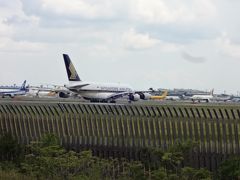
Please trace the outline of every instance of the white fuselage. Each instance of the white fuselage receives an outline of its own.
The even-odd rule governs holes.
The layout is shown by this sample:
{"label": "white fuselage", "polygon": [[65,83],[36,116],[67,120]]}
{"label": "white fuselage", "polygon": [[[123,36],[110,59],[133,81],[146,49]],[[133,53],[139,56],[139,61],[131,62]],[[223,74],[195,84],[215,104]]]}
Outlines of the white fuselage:
{"label": "white fuselage", "polygon": [[70,84],[65,87],[74,92],[80,94],[83,98],[91,100],[91,99],[100,100],[108,99],[108,98],[120,93],[134,93],[134,91],[130,86],[122,84],[108,83],[101,83],[89,82],[82,81],[78,82],[70,82]]}
{"label": "white fuselage", "polygon": [[48,90],[46,89],[47,90],[43,90],[41,89],[42,90],[35,88],[29,88],[29,93],[28,91],[27,96],[38,97],[56,97],[56,93],[51,91],[52,90]]}
{"label": "white fuselage", "polygon": [[180,97],[178,96],[166,96],[166,98],[164,99],[169,100],[174,100],[172,101],[180,100]]}
{"label": "white fuselage", "polygon": [[194,95],[190,98],[194,101],[196,100],[197,101],[204,101],[208,102],[212,100],[214,98],[213,95]]}
{"label": "white fuselage", "polygon": [[52,86],[42,87],[44,86],[39,87],[35,86],[35,87],[33,86],[31,87],[29,87],[28,90],[29,90],[27,94],[28,96],[39,97],[58,97],[58,93],[60,92],[64,92],[66,93],[70,91],[64,87],[58,86]]}
{"label": "white fuselage", "polygon": [[21,90],[17,88],[12,88],[8,87],[10,88],[6,87],[1,87],[0,90],[0,95],[3,96],[9,96],[14,97],[16,95],[25,95],[26,93],[26,91],[25,90]]}

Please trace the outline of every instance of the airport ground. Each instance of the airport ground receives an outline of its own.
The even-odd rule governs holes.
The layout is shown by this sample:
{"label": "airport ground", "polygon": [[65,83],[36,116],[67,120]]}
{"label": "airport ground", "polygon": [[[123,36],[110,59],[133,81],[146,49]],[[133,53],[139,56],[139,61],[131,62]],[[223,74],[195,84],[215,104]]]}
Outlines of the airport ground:
{"label": "airport ground", "polygon": [[233,106],[240,105],[240,103],[238,102],[231,102],[233,101],[225,102],[193,102],[190,100],[182,100],[178,101],[166,100],[143,100],[133,101],[129,102],[127,99],[121,98],[117,99],[115,103],[110,103],[94,102],[90,102],[90,101],[79,98],[69,98],[49,97],[40,97],[42,98],[37,97],[17,96],[13,98],[7,97],[4,98],[0,97],[0,102],[5,102],[24,103],[32,103],[30,102],[39,103],[47,103],[45,104],[58,102],[61,103],[74,103],[93,104],[97,104],[124,105],[176,105],[199,106],[197,105],[206,106],[214,106],[218,105],[225,106]]}

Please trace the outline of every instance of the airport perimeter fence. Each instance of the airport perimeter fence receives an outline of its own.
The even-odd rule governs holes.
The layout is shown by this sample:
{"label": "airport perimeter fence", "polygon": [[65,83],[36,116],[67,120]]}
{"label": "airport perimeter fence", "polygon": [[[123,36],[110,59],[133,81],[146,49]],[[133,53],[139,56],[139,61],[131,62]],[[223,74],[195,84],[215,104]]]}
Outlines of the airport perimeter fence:
{"label": "airport perimeter fence", "polygon": [[139,160],[139,149],[149,147],[160,147],[164,149],[178,142],[184,142],[188,140],[192,140],[198,142],[198,147],[193,149],[188,158],[184,163],[196,168],[202,167],[206,167],[210,170],[216,170],[222,160],[234,155],[240,155],[240,106],[222,105],[206,106],[208,105],[122,105],[67,103],[57,103],[43,104],[31,102],[31,103],[0,103],[0,133],[7,132],[12,134],[21,143],[27,144],[31,141],[38,140],[44,133],[53,133],[60,137],[61,142],[63,146],[69,149],[74,149],[78,151],[91,149],[94,155],[106,158],[112,157],[115,158],[125,157],[129,159]]}

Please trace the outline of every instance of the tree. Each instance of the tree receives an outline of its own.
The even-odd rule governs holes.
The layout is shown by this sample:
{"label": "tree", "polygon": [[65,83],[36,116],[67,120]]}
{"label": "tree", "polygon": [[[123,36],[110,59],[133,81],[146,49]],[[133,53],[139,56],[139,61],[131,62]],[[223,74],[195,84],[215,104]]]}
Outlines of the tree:
{"label": "tree", "polygon": [[4,162],[5,161],[11,162],[16,164],[17,163],[23,158],[23,146],[19,144],[15,138],[9,133],[4,133],[4,134],[0,136],[0,161]]}
{"label": "tree", "polygon": [[151,179],[154,180],[166,180],[168,177],[166,170],[163,168],[159,168],[159,169],[152,171],[151,175]]}
{"label": "tree", "polygon": [[209,179],[210,180],[211,178],[211,173],[207,170],[202,168],[198,169],[196,169],[189,167],[185,167],[181,169],[181,179],[188,180],[196,179],[197,180],[205,179],[205,180]]}
{"label": "tree", "polygon": [[218,172],[220,179],[240,179],[240,157],[234,157],[230,158],[226,160],[222,163],[221,164],[219,168]]}

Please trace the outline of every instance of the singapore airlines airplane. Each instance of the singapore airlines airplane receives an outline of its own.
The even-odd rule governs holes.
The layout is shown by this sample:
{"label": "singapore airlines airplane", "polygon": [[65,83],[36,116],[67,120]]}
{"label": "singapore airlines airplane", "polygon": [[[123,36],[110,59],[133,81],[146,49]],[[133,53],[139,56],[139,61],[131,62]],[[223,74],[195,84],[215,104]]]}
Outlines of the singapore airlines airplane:
{"label": "singapore airlines airplane", "polygon": [[152,95],[146,92],[137,92],[133,90],[130,86],[122,84],[105,83],[101,83],[89,82],[81,80],[77,72],[68,55],[67,54],[63,54],[63,56],[65,64],[69,82],[69,84],[64,86],[67,88],[72,92],[80,94],[83,98],[91,101],[92,102],[108,102],[115,103],[115,100],[124,96],[128,96],[128,100],[131,101],[136,101],[141,99],[146,100],[150,99],[151,96]]}

